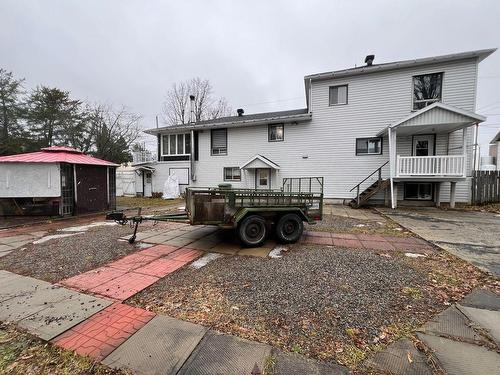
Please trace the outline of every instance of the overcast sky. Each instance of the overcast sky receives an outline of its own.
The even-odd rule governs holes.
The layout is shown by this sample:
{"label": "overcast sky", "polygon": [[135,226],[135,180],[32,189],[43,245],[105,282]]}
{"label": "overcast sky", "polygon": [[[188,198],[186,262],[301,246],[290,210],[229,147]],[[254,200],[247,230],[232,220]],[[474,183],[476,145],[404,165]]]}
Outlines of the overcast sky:
{"label": "overcast sky", "polygon": [[[0,0],[0,66],[14,72],[17,77],[25,77],[27,88],[42,84],[57,87],[71,92],[74,98],[126,106],[143,117],[143,128],[154,127],[154,117],[161,112],[161,106],[166,90],[175,82],[197,76],[209,79],[218,95],[225,96],[233,108],[243,107],[247,113],[305,107],[303,75],[345,68],[363,64],[365,55],[376,54],[375,63],[437,55],[500,46],[500,0],[408,1],[332,1],[291,1],[252,0],[244,1],[194,1],[66,0],[54,1]],[[500,50],[480,64],[477,111],[482,114],[489,114],[487,123],[481,125],[480,143],[487,143],[500,128]]]}

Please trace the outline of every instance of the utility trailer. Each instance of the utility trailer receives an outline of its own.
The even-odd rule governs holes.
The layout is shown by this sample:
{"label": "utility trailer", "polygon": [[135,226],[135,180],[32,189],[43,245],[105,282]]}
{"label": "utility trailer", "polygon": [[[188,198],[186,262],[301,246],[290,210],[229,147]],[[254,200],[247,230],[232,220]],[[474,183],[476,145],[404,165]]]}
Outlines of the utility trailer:
{"label": "utility trailer", "polygon": [[185,192],[185,212],[181,214],[171,214],[151,216],[140,216],[126,217],[123,212],[112,212],[107,215],[107,220],[114,220],[122,224],[129,222],[135,223],[134,233],[128,241],[134,243],[138,226],[143,220],[188,222],[192,225],[216,225],[222,228],[235,229],[243,245],[250,247],[257,247],[263,244],[273,229],[280,243],[293,243],[300,239],[303,231],[303,221],[312,224],[322,219],[323,201],[323,177],[301,177],[299,178],[284,178],[282,188],[278,190],[268,190],[220,188],[187,188]]}

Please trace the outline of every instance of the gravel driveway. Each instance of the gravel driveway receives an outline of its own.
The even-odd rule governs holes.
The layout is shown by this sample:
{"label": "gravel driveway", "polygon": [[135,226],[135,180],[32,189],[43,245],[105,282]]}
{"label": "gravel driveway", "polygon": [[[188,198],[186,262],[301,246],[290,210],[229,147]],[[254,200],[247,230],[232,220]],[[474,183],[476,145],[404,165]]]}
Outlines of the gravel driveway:
{"label": "gravel driveway", "polygon": [[326,247],[297,245],[282,258],[274,259],[249,258],[236,256],[220,258],[199,269],[185,268],[163,279],[134,297],[130,303],[179,318],[192,321],[226,332],[272,344],[288,351],[298,352],[322,359],[333,359],[343,355],[349,350],[357,350],[355,345],[376,341],[386,326],[399,325],[412,326],[422,322],[432,313],[443,306],[425,290],[427,279],[426,274],[411,267],[396,257],[381,256],[374,252]]}

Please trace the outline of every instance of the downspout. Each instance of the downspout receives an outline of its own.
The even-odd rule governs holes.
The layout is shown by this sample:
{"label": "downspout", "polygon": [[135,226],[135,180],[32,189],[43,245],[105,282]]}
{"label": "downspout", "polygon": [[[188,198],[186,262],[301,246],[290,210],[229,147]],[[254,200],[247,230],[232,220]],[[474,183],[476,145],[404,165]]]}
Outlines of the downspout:
{"label": "downspout", "polygon": [[309,89],[308,96],[309,98],[308,103],[309,101],[308,109],[308,113],[311,114],[312,112],[312,81],[310,77],[309,79]]}
{"label": "downspout", "polygon": [[[195,159],[194,155],[195,151],[194,138],[194,130],[190,130],[190,140],[191,138],[190,147],[190,163],[191,175],[191,179],[193,182],[196,181],[195,164]],[[194,95],[190,95],[190,115],[189,120],[190,124],[194,124],[195,123],[194,114],[194,105],[195,97]]]}
{"label": "downspout", "polygon": [[389,127],[388,130],[389,156],[390,176],[390,183],[391,203],[391,208],[393,209],[395,208],[394,201],[394,192],[393,171],[393,164],[392,135],[392,128]]}
{"label": "downspout", "polygon": [[480,124],[476,122],[475,127],[475,135],[474,148],[473,167],[473,171],[476,171],[477,159],[476,161],[477,156],[478,138],[478,125]]}

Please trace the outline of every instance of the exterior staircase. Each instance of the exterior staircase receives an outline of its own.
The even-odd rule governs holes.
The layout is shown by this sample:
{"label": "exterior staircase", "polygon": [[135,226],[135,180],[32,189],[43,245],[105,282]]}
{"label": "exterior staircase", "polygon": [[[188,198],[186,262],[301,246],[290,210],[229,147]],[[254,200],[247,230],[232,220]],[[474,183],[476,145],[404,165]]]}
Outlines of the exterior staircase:
{"label": "exterior staircase", "polygon": [[370,198],[379,192],[387,189],[390,185],[390,179],[380,179],[382,180],[377,180],[363,191],[356,197],[352,199],[349,203],[350,206],[354,208],[359,208],[366,204]]}
{"label": "exterior staircase", "polygon": [[[381,166],[352,188],[350,191],[356,190],[356,196],[349,203],[350,206],[354,208],[359,208],[365,205],[369,200],[372,197],[379,192],[387,189],[390,185],[390,179],[382,179],[382,169],[389,163],[388,161]],[[363,183],[371,178],[375,175],[377,174],[378,179],[365,189],[361,192],[360,188]]]}

